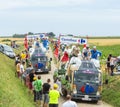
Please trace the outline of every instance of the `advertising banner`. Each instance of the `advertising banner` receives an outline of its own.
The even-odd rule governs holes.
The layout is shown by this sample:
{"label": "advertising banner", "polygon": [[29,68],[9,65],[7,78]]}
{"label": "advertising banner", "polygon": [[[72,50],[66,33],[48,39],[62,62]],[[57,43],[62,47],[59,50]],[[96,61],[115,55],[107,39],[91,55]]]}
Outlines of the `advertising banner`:
{"label": "advertising banner", "polygon": [[64,43],[63,44],[65,43],[72,44],[87,44],[87,39],[79,38],[67,37],[62,37],[64,36],[60,37],[60,43]]}

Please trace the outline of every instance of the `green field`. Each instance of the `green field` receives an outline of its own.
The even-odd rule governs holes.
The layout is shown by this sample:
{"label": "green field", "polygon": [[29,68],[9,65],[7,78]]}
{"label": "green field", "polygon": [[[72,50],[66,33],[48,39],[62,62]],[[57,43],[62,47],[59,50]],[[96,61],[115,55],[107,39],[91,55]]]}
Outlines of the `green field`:
{"label": "green field", "polygon": [[[29,95],[28,93],[28,89],[25,87],[23,83],[21,83],[20,79],[16,78],[15,76],[15,72],[14,59],[11,59],[1,53],[0,54],[0,107],[35,107],[34,104],[33,99],[33,95]],[[18,52],[19,52],[19,50],[15,51]]]}

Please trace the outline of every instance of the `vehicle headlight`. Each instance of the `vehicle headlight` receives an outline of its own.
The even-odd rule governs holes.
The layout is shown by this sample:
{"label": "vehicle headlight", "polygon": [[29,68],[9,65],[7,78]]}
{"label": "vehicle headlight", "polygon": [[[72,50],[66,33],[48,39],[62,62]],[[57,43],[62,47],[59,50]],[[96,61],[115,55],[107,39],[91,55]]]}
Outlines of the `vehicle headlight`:
{"label": "vehicle headlight", "polygon": [[48,69],[47,65],[45,68]]}
{"label": "vehicle headlight", "polygon": [[98,97],[100,94],[100,92],[98,90],[96,94]]}

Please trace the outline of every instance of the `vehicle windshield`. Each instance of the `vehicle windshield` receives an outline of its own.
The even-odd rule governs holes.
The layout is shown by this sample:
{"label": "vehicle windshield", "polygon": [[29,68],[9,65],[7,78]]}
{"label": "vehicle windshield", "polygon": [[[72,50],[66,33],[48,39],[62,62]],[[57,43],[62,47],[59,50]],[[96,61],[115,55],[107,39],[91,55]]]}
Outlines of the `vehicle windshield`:
{"label": "vehicle windshield", "polygon": [[44,53],[42,49],[40,48],[36,49],[35,48],[34,54],[43,53]]}
{"label": "vehicle windshield", "polygon": [[77,82],[91,82],[96,83],[94,82],[98,81],[98,74],[89,72],[88,73],[84,72],[81,73],[76,71],[74,77],[74,81]]}
{"label": "vehicle windshield", "polygon": [[98,72],[98,71],[94,64],[90,62],[82,62],[81,67],[80,65],[79,70],[84,70],[89,69],[89,70]]}
{"label": "vehicle windshield", "polygon": [[9,52],[13,52],[12,48],[8,46],[4,46],[4,50]]}
{"label": "vehicle windshield", "polygon": [[47,61],[47,57],[45,56],[32,56],[31,59],[31,61],[39,61],[37,60],[42,61]]}

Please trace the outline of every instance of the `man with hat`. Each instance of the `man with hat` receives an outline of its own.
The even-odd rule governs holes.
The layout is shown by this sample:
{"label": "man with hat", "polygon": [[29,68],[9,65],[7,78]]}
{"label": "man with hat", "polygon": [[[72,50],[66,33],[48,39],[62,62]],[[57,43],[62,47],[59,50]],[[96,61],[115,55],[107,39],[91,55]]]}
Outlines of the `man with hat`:
{"label": "man with hat", "polygon": [[58,85],[56,84],[53,85],[53,90],[50,90],[49,95],[49,99],[50,97],[49,102],[49,107],[58,107],[58,100],[60,96],[58,89],[57,91]]}

